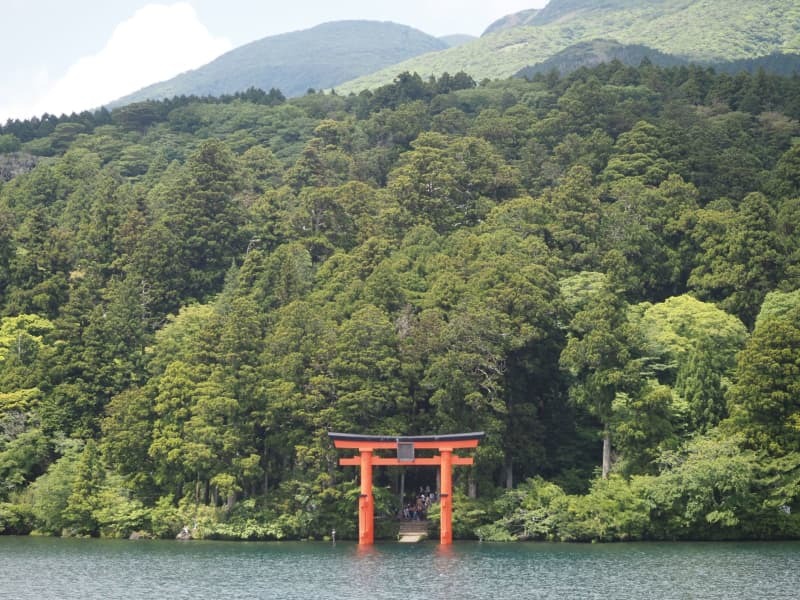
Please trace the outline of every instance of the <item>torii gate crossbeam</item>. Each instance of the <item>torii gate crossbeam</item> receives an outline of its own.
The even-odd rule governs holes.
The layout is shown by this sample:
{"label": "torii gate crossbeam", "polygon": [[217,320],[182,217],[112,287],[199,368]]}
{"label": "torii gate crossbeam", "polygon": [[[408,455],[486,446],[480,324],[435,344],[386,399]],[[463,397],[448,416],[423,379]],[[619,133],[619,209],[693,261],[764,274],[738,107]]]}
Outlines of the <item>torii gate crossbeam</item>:
{"label": "torii gate crossbeam", "polygon": [[[329,436],[337,449],[355,449],[359,452],[358,456],[340,458],[339,465],[344,466],[360,466],[359,533],[359,544],[374,544],[374,501],[372,489],[372,467],[377,466],[440,466],[440,510],[441,514],[440,531],[440,544],[452,544],[452,466],[473,465],[473,458],[454,455],[454,449],[475,449],[485,434],[481,432],[427,436],[373,436],[329,432]],[[415,457],[416,449],[437,450],[439,454],[431,457]],[[375,450],[396,450],[396,457],[374,456]]]}

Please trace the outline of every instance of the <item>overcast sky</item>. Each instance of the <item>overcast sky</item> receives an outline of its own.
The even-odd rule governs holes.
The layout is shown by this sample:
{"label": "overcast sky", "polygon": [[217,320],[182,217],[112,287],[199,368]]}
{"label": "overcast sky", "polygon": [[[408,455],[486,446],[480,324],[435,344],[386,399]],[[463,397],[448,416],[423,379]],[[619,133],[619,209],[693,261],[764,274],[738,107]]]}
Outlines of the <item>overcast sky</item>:
{"label": "overcast sky", "polygon": [[491,22],[505,15],[529,8],[541,8],[548,0],[190,0],[151,2],[144,0],[1,0],[3,27],[0,36],[0,54],[3,64],[0,74],[0,124],[11,118],[27,118],[47,112],[57,114],[94,108],[145,86],[207,63],[222,53],[248,42],[272,35],[309,28],[324,22],[348,19],[391,21],[411,26],[436,36],[460,33],[480,35]]}

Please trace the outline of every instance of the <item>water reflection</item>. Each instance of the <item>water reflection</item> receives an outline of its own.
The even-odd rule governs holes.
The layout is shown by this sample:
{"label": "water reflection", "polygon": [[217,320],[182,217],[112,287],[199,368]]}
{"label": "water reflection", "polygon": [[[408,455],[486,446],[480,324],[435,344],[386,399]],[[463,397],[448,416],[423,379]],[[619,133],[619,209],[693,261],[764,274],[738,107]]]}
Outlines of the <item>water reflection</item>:
{"label": "water reflection", "polygon": [[374,545],[367,545],[357,544],[356,549],[357,556],[361,559],[365,559],[369,558],[374,557],[379,553],[378,546]]}
{"label": "water reflection", "polygon": [[800,585],[800,543],[746,544],[616,544],[612,545],[502,544],[459,542],[447,547],[433,541],[417,544],[382,543],[364,547],[351,542],[321,543],[195,543],[70,540],[0,537],[0,597],[22,600],[75,599],[194,598],[203,597],[298,600],[306,598],[368,600],[407,598],[441,599],[516,598],[595,598],[629,600],[644,598],[702,598],[706,599],[773,598],[795,598]]}
{"label": "water reflection", "polygon": [[454,550],[454,546],[451,544],[439,544],[436,548],[436,553],[437,557],[453,557],[455,553]]}

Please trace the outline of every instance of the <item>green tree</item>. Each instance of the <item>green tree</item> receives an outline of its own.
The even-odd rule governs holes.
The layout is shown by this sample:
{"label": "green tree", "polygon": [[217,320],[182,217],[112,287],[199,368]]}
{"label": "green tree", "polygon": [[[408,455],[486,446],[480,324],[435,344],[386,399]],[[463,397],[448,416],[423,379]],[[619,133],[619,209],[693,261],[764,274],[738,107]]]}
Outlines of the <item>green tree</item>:
{"label": "green tree", "polygon": [[783,253],[775,228],[775,213],[762,193],[751,193],[743,200],[738,213],[708,209],[702,210],[692,235],[702,252],[697,256],[697,263],[687,283],[700,297],[718,301],[721,307],[737,315],[748,325],[752,325],[765,294],[773,288],[783,274]]}
{"label": "green tree", "polygon": [[602,263],[608,274],[625,287],[629,299],[661,299],[684,292],[691,262],[693,257],[687,231],[691,218],[697,209],[696,190],[677,176],[670,176],[656,188],[647,185],[635,178],[619,179],[608,186],[606,194],[612,202],[603,206],[599,230],[601,250],[605,253]]}
{"label": "green tree", "polygon": [[[351,317],[341,325],[334,336],[335,346],[328,352],[330,383],[323,385],[334,393],[330,411],[322,411],[319,416],[321,426],[337,431],[353,430],[358,431],[372,430],[389,434],[403,434],[411,408],[400,377],[400,363],[397,357],[397,343],[393,324],[385,313],[376,307],[367,305],[353,313]],[[312,379],[312,385],[319,386],[319,379]]]}
{"label": "green tree", "polygon": [[268,189],[277,187],[281,184],[282,172],[282,166],[270,148],[258,145],[250,148],[243,153],[240,160],[243,172],[244,186],[257,194],[261,194]]}
{"label": "green tree", "polygon": [[651,354],[662,357],[664,367],[659,374],[663,382],[673,386],[675,392],[681,396],[686,403],[689,430],[703,432],[715,426],[727,416],[725,395],[733,376],[736,364],[736,354],[743,346],[747,337],[746,328],[740,320],[709,303],[702,302],[688,295],[683,295],[667,299],[661,303],[646,307],[642,315],[641,326]]}
{"label": "green tree", "polygon": [[105,470],[102,464],[101,457],[97,444],[93,440],[89,440],[85,445],[76,466],[70,494],[63,512],[63,517],[75,533],[82,535],[98,535],[99,527],[94,513],[98,506],[98,500],[97,496],[105,477]]}
{"label": "green tree", "polygon": [[296,193],[306,187],[332,187],[345,183],[354,168],[353,159],[340,148],[326,143],[323,138],[313,138],[306,145],[301,156],[286,173],[285,178],[286,183]]}
{"label": "green tree", "polygon": [[486,141],[475,138],[466,137],[451,139],[441,134],[428,132],[420,135],[412,144],[413,150],[403,154],[398,167],[390,174],[389,189],[397,198],[402,208],[416,219],[421,219],[439,232],[446,232],[458,227],[474,225],[487,215],[493,205],[512,196],[516,189],[518,176]]}
{"label": "green tree", "polygon": [[598,232],[601,215],[600,199],[597,191],[593,185],[592,174],[586,167],[577,166],[570,169],[557,188],[545,195],[545,203],[550,206],[551,216],[548,224],[552,241],[565,264],[572,270],[590,270],[597,261]]}
{"label": "green tree", "polygon": [[0,365],[5,366],[10,361],[15,361],[23,365],[29,366],[36,357],[38,352],[44,346],[44,336],[51,333],[54,328],[53,323],[47,319],[35,314],[22,314],[12,317],[5,317],[0,320]]}
{"label": "green tree", "polygon": [[785,200],[781,203],[776,223],[780,246],[785,249],[785,277],[781,287],[789,289],[800,287],[800,197]]}
{"label": "green tree", "polygon": [[153,409],[153,400],[147,392],[139,387],[123,391],[112,398],[105,408],[104,416],[101,422],[102,439],[100,449],[105,463],[113,467],[115,471],[127,478],[136,490],[149,491],[153,489],[152,474],[155,466],[148,452],[152,443],[154,414]]}
{"label": "green tree", "polygon": [[[0,489],[0,498],[5,499],[13,492],[20,491],[38,477],[44,473],[51,457],[51,445],[41,429],[25,427],[24,417],[18,413],[10,414],[0,409],[0,466],[0,479],[3,483]],[[0,394],[1,400],[5,394]]]}
{"label": "green tree", "polygon": [[330,375],[326,373],[327,361],[320,353],[329,347],[336,325],[330,318],[328,308],[322,308],[305,300],[297,300],[275,310],[273,322],[266,332],[262,362],[262,375],[261,408],[258,414],[263,437],[262,462],[266,487],[292,475],[305,479],[316,473],[298,473],[298,449],[307,445],[315,433],[324,431],[325,423],[320,421],[321,414],[331,419],[339,416],[326,405],[326,396],[329,402],[334,396],[329,393]]}
{"label": "green tree", "polygon": [[142,133],[150,126],[157,122],[161,117],[158,105],[155,102],[147,101],[130,104],[112,111],[112,121],[124,130],[135,131]]}
{"label": "green tree", "polygon": [[[174,361],[169,364],[163,374],[159,379],[153,409],[155,416],[152,442],[147,452],[154,462],[154,477],[157,483],[167,489],[173,490],[178,497],[182,496],[183,486],[187,481],[199,480],[193,467],[200,467],[199,458],[194,456],[193,449],[184,443],[184,428],[187,421],[191,418],[197,375],[190,365],[180,361]],[[206,460],[210,460],[211,456],[205,455]]]}
{"label": "green tree", "polygon": [[735,425],[744,432],[750,445],[780,455],[800,449],[798,433],[800,426],[800,379],[798,375],[800,360],[800,308],[795,299],[794,306],[787,310],[765,315],[761,318],[737,360],[736,382],[729,391],[729,402]]}
{"label": "green tree", "polygon": [[38,530],[59,535],[72,524],[65,513],[77,474],[79,460],[81,456],[82,444],[76,440],[65,440],[60,445],[61,457],[49,466],[48,470],[30,485],[30,500]]}
{"label": "green tree", "polygon": [[776,195],[787,197],[796,197],[800,196],[800,159],[800,144],[796,143],[779,158],[774,171],[774,181],[773,185]]}
{"label": "green tree", "polygon": [[187,178],[176,192],[177,196],[168,210],[168,227],[179,236],[185,295],[203,300],[211,290],[220,289],[227,269],[244,248],[241,227],[244,220],[243,209],[234,196],[240,187],[237,159],[223,143],[217,140],[209,140],[202,143],[198,149],[186,162]]}
{"label": "green tree", "polygon": [[664,465],[660,476],[654,479],[648,491],[649,498],[663,519],[656,519],[655,528],[663,528],[662,535],[696,538],[735,538],[740,535],[742,524],[759,512],[758,483],[759,468],[756,454],[750,450],[742,450],[736,438],[724,438],[717,435],[710,437],[700,437],[690,441],[680,450],[666,453],[661,460]]}
{"label": "green tree", "polygon": [[560,365],[573,379],[570,389],[570,396],[577,405],[584,407],[599,420],[603,428],[602,477],[606,478],[611,468],[611,426],[615,399],[620,394],[637,395],[642,385],[641,373],[643,366],[638,352],[636,328],[628,320],[626,304],[620,296],[607,287],[602,289],[587,307],[577,312],[569,324],[567,342],[561,354]]}
{"label": "green tree", "polygon": [[655,126],[645,121],[640,121],[629,131],[624,133],[617,138],[612,155],[603,173],[603,179],[607,181],[614,181],[624,178],[635,178],[649,185],[657,185],[667,178],[670,170],[670,165],[661,155],[659,132]]}

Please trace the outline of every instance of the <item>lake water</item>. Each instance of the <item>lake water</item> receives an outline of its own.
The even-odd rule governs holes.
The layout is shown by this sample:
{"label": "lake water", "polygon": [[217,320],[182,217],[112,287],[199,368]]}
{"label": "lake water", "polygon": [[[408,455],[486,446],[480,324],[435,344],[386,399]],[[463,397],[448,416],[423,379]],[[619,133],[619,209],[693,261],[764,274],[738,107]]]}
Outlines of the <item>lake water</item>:
{"label": "lake water", "polygon": [[86,540],[16,537],[0,537],[0,598],[12,600],[43,599],[273,599],[423,599],[653,599],[775,599],[800,597],[800,543],[643,543],[588,545],[564,544],[505,544],[458,542],[447,548],[432,542],[419,544],[380,543],[365,549],[349,542],[261,543]]}

